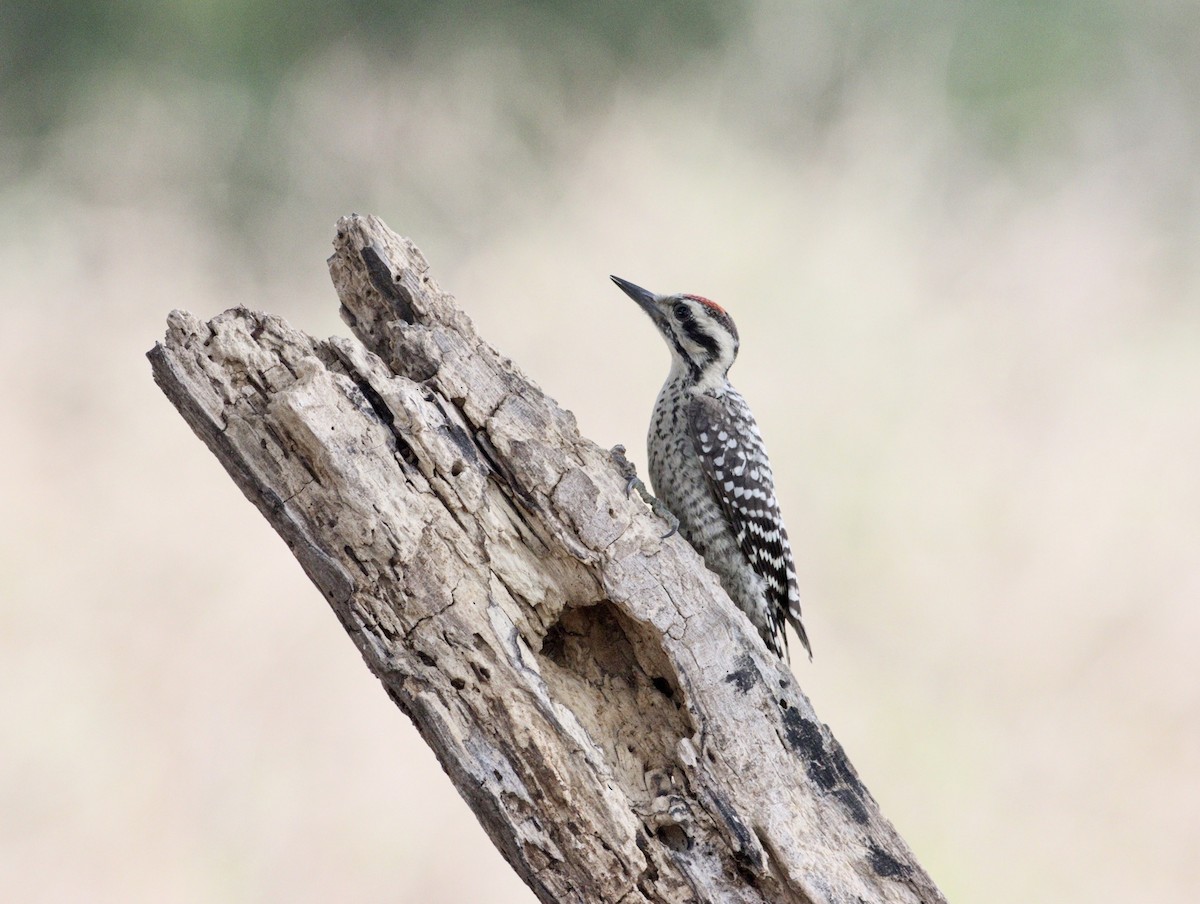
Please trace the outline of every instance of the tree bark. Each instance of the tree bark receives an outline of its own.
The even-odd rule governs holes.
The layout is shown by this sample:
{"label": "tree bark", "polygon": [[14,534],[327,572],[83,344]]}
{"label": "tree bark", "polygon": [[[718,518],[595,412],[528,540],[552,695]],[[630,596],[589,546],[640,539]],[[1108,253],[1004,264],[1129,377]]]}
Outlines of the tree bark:
{"label": "tree bark", "polygon": [[156,382],[249,498],[287,542],[397,706],[410,717],[509,864],[544,902],[940,902],[944,899],[887,820],[785,666],[771,655],[691,547],[632,497],[608,452],[580,435],[574,419],[478,336],[471,321],[435,283],[420,252],[372,216],[341,219],[329,268],[347,321],[359,340],[310,338],[273,316],[238,308],[205,322],[181,310],[169,315],[167,337],[149,353]]}

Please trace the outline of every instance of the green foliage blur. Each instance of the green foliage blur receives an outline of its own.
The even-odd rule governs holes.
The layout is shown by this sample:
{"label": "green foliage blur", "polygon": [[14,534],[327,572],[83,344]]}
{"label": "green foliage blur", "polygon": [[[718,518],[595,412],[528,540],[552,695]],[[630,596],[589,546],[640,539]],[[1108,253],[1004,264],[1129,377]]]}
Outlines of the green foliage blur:
{"label": "green foliage blur", "polygon": [[[196,0],[170,4],[132,0],[40,4],[34,0],[11,0],[0,8],[0,122],[8,136],[35,140],[62,122],[88,96],[89,86],[114,69],[128,70],[149,81],[166,75],[224,84],[267,105],[297,66],[329,46],[348,42],[399,59],[433,34],[459,43],[482,38],[516,44],[545,64],[545,78],[559,78],[582,64],[581,81],[611,79],[616,72],[650,79],[666,77],[689,59],[740,40],[753,5],[746,0],[672,0],[650,3],[549,0],[479,4],[462,0],[389,2],[293,0]],[[823,50],[832,60],[822,91],[836,96],[850,74],[924,68],[932,56],[942,58],[946,92],[967,119],[1001,149],[1055,128],[1068,107],[1110,87],[1142,61],[1129,52],[1140,43],[1157,51],[1152,57],[1171,66],[1162,76],[1183,80],[1197,76],[1196,54],[1187,39],[1200,20],[1200,6],[1164,2],[1134,3],[1123,0],[989,0],[975,3],[861,1],[844,4],[809,2],[782,5],[788,16],[831,40]],[[585,69],[603,59],[614,60],[615,68]],[[796,56],[812,53],[808,46],[796,45]]]}
{"label": "green foliage blur", "polygon": [[[541,0],[480,4],[457,0],[426,2],[206,0],[167,4],[133,0],[58,3],[12,0],[0,6],[0,131],[7,155],[21,169],[36,165],[58,129],[94,108],[96,92],[116,77],[145,85],[198,85],[217,97],[211,116],[265,118],[296,75],[333,48],[352,48],[366,60],[402,62],[422,46],[438,46],[448,55],[480,44],[510,48],[529,64],[521,76],[553,89],[574,111],[585,111],[606,98],[616,81],[653,86],[718,73],[746,113],[737,126],[785,148],[810,147],[857,93],[940,94],[963,132],[977,142],[982,153],[1006,160],[1052,161],[1058,152],[1073,153],[1068,123],[1081,109],[1116,104],[1136,113],[1160,84],[1188,102],[1178,112],[1189,141],[1200,143],[1200,64],[1189,36],[1200,33],[1200,6],[1156,0],[1136,4],[1127,0],[994,0],[955,4],[944,0],[760,3],[743,0],[670,0],[653,3]],[[232,182],[256,187],[269,167],[269,148],[254,148],[251,140],[227,173]],[[752,35],[755,19],[774,21],[775,35]]]}
{"label": "green foliage blur", "polygon": [[465,0],[388,2],[300,0],[195,0],[170,4],[135,0],[82,0],[72,3],[40,3],[35,0],[15,0],[0,8],[0,88],[5,128],[35,136],[59,123],[96,77],[115,67],[132,68],[148,80],[164,73],[227,83],[268,102],[293,67],[330,45],[349,42],[399,58],[432,33],[459,37],[487,35],[538,49],[546,59],[569,57],[579,44],[597,45],[624,65],[662,67],[686,53],[723,43],[742,19],[747,5],[744,0],[682,0],[644,4],[607,0],[579,3],[550,0],[485,4]]}

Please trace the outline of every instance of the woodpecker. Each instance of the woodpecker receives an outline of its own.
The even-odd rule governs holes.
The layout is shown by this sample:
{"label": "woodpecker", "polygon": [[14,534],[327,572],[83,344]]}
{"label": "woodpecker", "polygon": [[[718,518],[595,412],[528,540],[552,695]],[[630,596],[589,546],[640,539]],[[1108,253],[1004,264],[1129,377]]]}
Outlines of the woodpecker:
{"label": "woodpecker", "polygon": [[739,336],[733,321],[725,310],[710,299],[690,294],[658,295],[614,275],[611,280],[648,314],[671,350],[671,367],[655,404],[647,439],[649,471],[653,492],[678,520],[678,529],[720,579],[729,596],[748,617],[768,647],[781,658],[788,659],[785,621],[791,623],[811,660],[811,647],[802,623],[796,569],[774,488],[773,475],[760,431],[745,400],[730,383],[727,376],[739,350]]}

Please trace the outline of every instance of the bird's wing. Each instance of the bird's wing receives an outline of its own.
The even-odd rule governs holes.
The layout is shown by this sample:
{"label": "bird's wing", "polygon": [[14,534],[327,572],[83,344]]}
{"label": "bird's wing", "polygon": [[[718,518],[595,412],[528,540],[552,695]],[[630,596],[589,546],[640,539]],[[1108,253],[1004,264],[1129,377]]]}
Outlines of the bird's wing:
{"label": "bird's wing", "polygon": [[786,649],[786,636],[782,626],[784,618],[791,622],[811,658],[811,648],[801,621],[800,604],[794,560],[775,494],[772,473],[761,436],[745,401],[735,390],[718,396],[699,394],[693,398],[688,410],[688,426],[712,492],[733,529],[740,548],[754,569],[762,578],[770,600],[772,625]]}

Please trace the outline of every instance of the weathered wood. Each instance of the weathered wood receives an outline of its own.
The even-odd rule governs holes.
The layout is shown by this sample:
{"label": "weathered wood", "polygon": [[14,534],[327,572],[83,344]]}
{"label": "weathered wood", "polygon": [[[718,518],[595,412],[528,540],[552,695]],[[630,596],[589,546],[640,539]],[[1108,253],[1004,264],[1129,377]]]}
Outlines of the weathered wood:
{"label": "weathered wood", "polygon": [[670,537],[637,497],[630,499],[607,451],[579,435],[574,420],[478,336],[470,320],[434,282],[419,251],[371,216],[340,220],[330,268],[345,318],[359,339],[314,340],[272,316],[237,308],[206,322],[179,310],[170,314],[166,339],[149,353],[156,381],[250,499],[283,536],[396,704],[411,718],[492,839],[525,882],[545,902],[942,902],[943,898],[888,822],[787,670],[766,649],[686,541]]}

